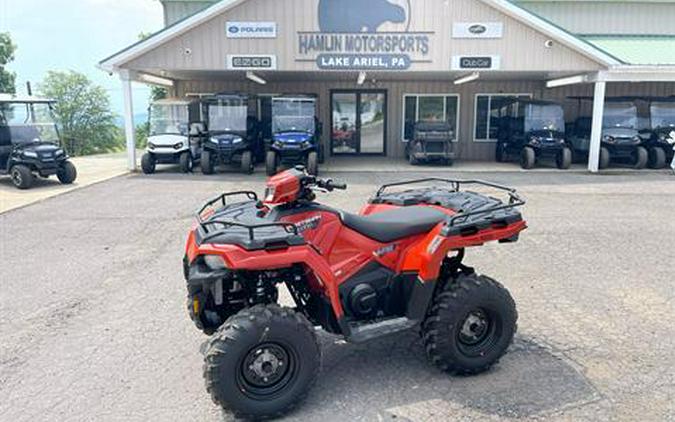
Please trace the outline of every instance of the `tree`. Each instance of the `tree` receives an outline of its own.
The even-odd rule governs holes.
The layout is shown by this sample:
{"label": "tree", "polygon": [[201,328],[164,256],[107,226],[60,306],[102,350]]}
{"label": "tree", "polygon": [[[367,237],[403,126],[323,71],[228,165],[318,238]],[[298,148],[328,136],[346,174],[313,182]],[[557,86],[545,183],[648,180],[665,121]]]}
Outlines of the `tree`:
{"label": "tree", "polygon": [[15,73],[8,71],[5,67],[14,60],[14,54],[17,48],[13,43],[9,33],[0,33],[0,93],[9,93],[14,94],[16,91],[15,83],[16,79]]}
{"label": "tree", "polygon": [[86,155],[109,152],[119,150],[123,145],[123,140],[115,123],[115,117],[111,110],[109,97],[104,88],[93,83],[83,74],[73,71],[50,71],[39,87],[40,94],[57,101],[54,110],[55,116],[61,130],[62,137],[70,154],[75,155]]}

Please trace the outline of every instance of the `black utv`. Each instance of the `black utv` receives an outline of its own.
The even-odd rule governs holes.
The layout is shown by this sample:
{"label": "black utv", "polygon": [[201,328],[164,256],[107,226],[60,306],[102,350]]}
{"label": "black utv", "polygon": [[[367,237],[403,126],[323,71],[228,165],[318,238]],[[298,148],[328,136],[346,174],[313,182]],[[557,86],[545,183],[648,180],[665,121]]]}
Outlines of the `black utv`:
{"label": "black utv", "polygon": [[72,184],[78,175],[75,166],[69,161],[69,157],[61,145],[59,132],[53,116],[53,107],[54,101],[30,96],[26,97],[18,97],[6,94],[0,94],[0,175],[10,175],[13,183],[18,189],[27,189],[32,186],[36,175],[46,178],[55,174],[62,184]]}
{"label": "black utv", "polygon": [[565,130],[564,111],[562,106],[555,102],[517,98],[505,100],[502,107],[499,111],[498,126],[498,136],[495,155],[498,162],[504,162],[513,157],[519,157],[520,166],[524,169],[532,169],[539,160],[547,158],[554,160],[558,169],[568,169],[572,162],[572,152],[565,138]]}
{"label": "black utv", "polygon": [[267,141],[266,170],[268,175],[275,175],[280,164],[290,167],[300,164],[306,166],[308,172],[313,175],[318,175],[318,166],[322,156],[320,137],[321,137],[322,128],[316,117],[316,97],[307,95],[285,95],[272,98],[271,103],[271,138]]}
{"label": "black utv", "polygon": [[[613,162],[621,162],[626,163],[637,169],[643,169],[648,164],[648,151],[643,145],[643,140],[639,134],[638,111],[635,103],[624,98],[607,98],[604,109],[601,138],[601,147],[599,161],[599,169],[605,169]],[[576,157],[587,159],[589,153],[592,124],[592,119],[588,117],[578,117],[575,122],[569,125],[569,139],[573,146]],[[592,99],[591,97],[571,97],[579,100]]]}
{"label": "black utv", "polygon": [[448,165],[452,165],[455,157],[454,138],[454,131],[452,127],[449,123],[441,121],[436,122],[424,121],[417,121],[414,126],[412,139],[408,142],[406,152],[411,165],[415,165],[421,163],[439,162]]}
{"label": "black utv", "polygon": [[648,167],[655,169],[661,169],[673,160],[673,143],[675,143],[675,97],[668,97],[666,98],[653,98],[649,99],[649,116],[647,128],[640,133],[643,138],[645,147],[648,151]]}
{"label": "black utv", "polygon": [[238,165],[243,173],[251,174],[254,170],[255,158],[263,148],[259,123],[256,117],[249,114],[249,106],[255,106],[255,101],[247,96],[238,94],[219,94],[203,100],[204,114],[207,120],[208,132],[207,140],[204,144],[201,159],[201,167],[204,174],[214,174],[215,167],[220,164]]}

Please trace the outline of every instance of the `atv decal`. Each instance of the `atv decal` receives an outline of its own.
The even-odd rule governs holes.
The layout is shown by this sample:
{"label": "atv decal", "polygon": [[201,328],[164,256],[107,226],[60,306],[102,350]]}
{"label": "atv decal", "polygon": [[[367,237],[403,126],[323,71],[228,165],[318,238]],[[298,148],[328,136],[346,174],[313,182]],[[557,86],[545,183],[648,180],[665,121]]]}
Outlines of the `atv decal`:
{"label": "atv decal", "polygon": [[322,218],[321,214],[302,221],[296,224],[299,233],[302,233],[308,230],[314,230],[320,225]]}
{"label": "atv decal", "polygon": [[381,258],[382,257],[386,255],[395,251],[398,246],[397,242],[392,244],[388,245],[381,248],[373,252],[374,255]]}

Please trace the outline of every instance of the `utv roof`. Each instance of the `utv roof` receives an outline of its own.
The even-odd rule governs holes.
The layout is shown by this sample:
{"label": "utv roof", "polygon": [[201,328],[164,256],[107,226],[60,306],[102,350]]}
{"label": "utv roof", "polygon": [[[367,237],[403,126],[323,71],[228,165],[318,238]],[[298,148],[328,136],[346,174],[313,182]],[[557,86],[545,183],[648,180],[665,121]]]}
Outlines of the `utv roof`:
{"label": "utv roof", "polygon": [[275,99],[285,99],[290,100],[297,99],[301,99],[305,100],[310,99],[317,100],[318,96],[314,94],[281,94],[273,97],[273,101]]}
{"label": "utv roof", "polygon": [[[632,102],[642,97],[628,96],[618,96],[616,97],[606,97],[605,102],[615,103],[626,102]],[[593,101],[593,96],[569,96],[566,98],[573,100],[589,101]]]}
{"label": "utv roof", "polygon": [[546,100],[533,99],[527,98],[509,97],[502,100],[504,104],[511,104],[515,103],[526,104],[546,106],[549,105],[556,105],[560,106],[561,104],[557,102]]}
{"label": "utv roof", "polygon": [[193,99],[175,98],[164,98],[166,99],[155,100],[157,101],[152,101],[151,105],[189,105],[197,101]]}
{"label": "utv roof", "polygon": [[221,99],[245,99],[247,100],[253,96],[247,94],[241,93],[232,92],[228,93],[229,92],[222,92],[224,93],[219,93],[206,97],[201,100],[206,101],[211,101]]}
{"label": "utv roof", "polygon": [[27,103],[25,104],[32,103],[55,103],[56,101],[52,99],[45,98],[33,96],[19,96],[11,94],[0,94],[0,103]]}

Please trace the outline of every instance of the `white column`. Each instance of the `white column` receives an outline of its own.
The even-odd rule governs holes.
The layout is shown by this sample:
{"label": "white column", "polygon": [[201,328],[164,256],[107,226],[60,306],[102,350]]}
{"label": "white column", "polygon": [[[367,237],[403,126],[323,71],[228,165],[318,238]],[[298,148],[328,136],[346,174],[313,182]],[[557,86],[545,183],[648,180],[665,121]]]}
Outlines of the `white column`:
{"label": "white column", "polygon": [[128,169],[132,171],[136,171],[136,159],[135,132],[133,106],[132,79],[130,73],[127,71],[122,71],[120,74],[124,99],[124,118],[125,126],[126,146],[128,158]]}
{"label": "white column", "polygon": [[602,124],[605,102],[606,82],[602,81],[595,82],[593,103],[592,126],[590,143],[589,148],[589,155],[588,168],[590,172],[597,173],[599,168],[599,162],[601,146]]}

